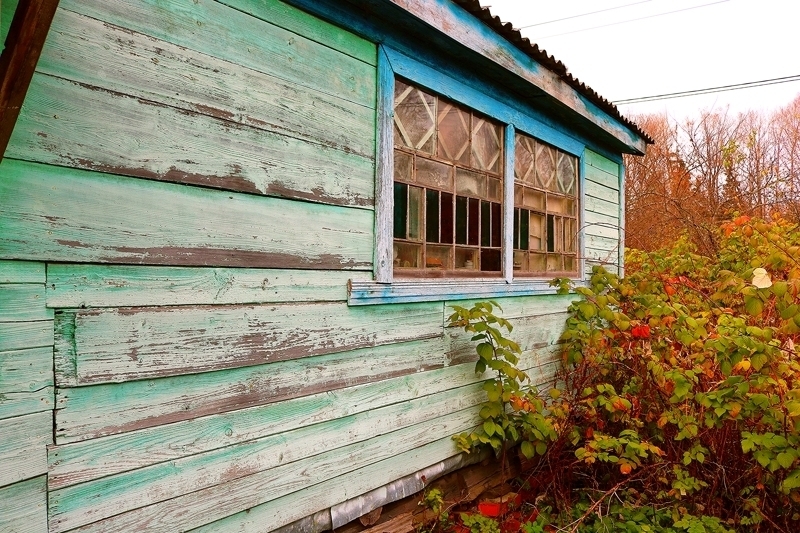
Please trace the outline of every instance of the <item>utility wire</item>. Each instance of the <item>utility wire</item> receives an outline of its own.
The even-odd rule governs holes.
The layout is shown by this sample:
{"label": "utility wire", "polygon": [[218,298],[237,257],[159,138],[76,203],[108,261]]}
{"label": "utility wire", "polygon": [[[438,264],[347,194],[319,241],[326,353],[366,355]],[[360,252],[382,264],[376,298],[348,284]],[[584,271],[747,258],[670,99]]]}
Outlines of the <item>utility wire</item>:
{"label": "utility wire", "polygon": [[649,19],[671,14],[687,11],[709,6],[727,2],[731,0],[718,0],[718,1],[671,11],[656,14],[617,22],[572,31],[568,32],[550,35],[541,37],[537,37],[533,40],[537,41],[544,39],[567,35],[597,29],[633,22],[643,20]]}
{"label": "utility wire", "polygon": [[638,103],[662,100],[723,92],[771,85],[791,82],[800,81],[800,73],[798,75],[741,83],[701,89],[641,97],[616,100],[612,102],[616,105]]}
{"label": "utility wire", "polygon": [[600,10],[566,17],[543,22],[522,26],[516,29],[522,29],[549,24],[582,17],[605,12],[624,8],[649,2],[653,0],[643,0],[636,2],[627,4],[620,6],[613,7]]}

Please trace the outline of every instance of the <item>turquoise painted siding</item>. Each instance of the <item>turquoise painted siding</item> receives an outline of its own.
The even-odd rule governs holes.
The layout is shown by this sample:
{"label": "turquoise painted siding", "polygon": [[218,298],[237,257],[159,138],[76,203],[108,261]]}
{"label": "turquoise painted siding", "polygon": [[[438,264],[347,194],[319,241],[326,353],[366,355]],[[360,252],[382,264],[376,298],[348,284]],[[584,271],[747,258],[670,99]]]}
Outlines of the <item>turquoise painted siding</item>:
{"label": "turquoise painted siding", "polygon": [[[444,326],[451,302],[444,295],[435,301],[348,306],[348,283],[372,281],[375,248],[377,44],[276,0],[62,0],[0,170],[0,495],[0,531],[46,532],[213,531],[265,531],[288,524],[457,455],[450,435],[475,426],[485,376],[474,375],[474,348],[465,334]],[[522,365],[539,384],[549,381],[557,364],[557,341],[572,297],[552,295],[498,297],[524,350]],[[585,151],[585,244],[591,263],[613,256],[619,237],[619,172],[613,160]],[[540,131],[579,156],[586,144],[584,133],[560,132],[553,117],[525,114],[526,104],[516,102],[502,109],[510,122]],[[448,90],[465,89],[468,81],[442,78]],[[410,75],[414,62],[394,65]],[[480,104],[480,90],[469,93]]]}

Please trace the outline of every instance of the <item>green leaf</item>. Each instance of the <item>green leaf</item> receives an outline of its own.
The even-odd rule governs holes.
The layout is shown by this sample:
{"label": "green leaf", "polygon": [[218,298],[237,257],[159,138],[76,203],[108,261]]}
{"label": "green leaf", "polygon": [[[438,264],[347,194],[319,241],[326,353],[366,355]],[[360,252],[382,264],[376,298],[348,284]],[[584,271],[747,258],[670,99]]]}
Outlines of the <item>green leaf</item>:
{"label": "green leaf", "polygon": [[486,434],[491,437],[495,434],[496,427],[494,421],[490,419],[486,419],[483,424],[483,428]]}
{"label": "green leaf", "polygon": [[521,451],[527,459],[531,459],[536,453],[534,446],[528,441],[523,441],[521,444]]}
{"label": "green leaf", "polygon": [[476,350],[478,354],[482,360],[487,361],[491,360],[494,354],[493,346],[489,342],[484,342],[476,345]]}
{"label": "green leaf", "polygon": [[763,311],[763,303],[760,298],[757,297],[745,296],[744,300],[745,308],[746,312],[752,316],[759,316]]}
{"label": "green leaf", "polygon": [[547,446],[545,443],[540,441],[536,443],[535,448],[537,454],[541,455],[545,455],[545,454],[547,450]]}
{"label": "green leaf", "polygon": [[795,454],[788,452],[782,452],[777,455],[777,461],[782,467],[787,469],[792,466],[796,458]]}

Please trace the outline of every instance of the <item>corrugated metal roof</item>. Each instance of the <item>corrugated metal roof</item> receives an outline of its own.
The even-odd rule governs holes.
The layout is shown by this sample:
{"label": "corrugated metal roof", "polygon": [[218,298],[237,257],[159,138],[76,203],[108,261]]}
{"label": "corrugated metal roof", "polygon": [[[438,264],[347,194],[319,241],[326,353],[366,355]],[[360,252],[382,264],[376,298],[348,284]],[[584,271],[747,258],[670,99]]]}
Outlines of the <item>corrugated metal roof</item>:
{"label": "corrugated metal roof", "polygon": [[654,144],[653,139],[642,130],[632,121],[623,116],[614,104],[601,96],[593,89],[570,74],[566,66],[537,45],[521,35],[520,31],[514,28],[511,23],[503,23],[499,17],[493,15],[488,7],[483,7],[478,0],[454,0],[454,2],[473,15],[524,53],[556,74],[566,83],[601,109],[627,126],[640,136],[649,144]]}

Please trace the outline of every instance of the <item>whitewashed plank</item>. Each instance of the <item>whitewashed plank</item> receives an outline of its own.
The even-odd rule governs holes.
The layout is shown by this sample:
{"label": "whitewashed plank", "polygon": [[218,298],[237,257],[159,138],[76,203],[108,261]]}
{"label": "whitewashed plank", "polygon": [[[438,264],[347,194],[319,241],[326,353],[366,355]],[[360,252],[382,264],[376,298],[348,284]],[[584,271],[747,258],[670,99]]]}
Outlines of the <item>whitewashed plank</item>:
{"label": "whitewashed plank", "polygon": [[452,390],[440,395],[430,396],[343,418],[201,454],[194,455],[58,490],[51,490],[49,496],[52,518],[59,524],[63,521],[73,527],[71,517],[76,514],[87,515],[85,519],[98,520],[140,507],[150,505],[236,479],[252,475],[397,431],[397,438],[403,438],[403,429],[437,419],[465,409],[474,409],[481,401],[485,401],[485,392],[479,383],[464,388]]}
{"label": "whitewashed plank", "polygon": [[[253,474],[238,478],[145,507],[141,507],[101,521],[90,523],[94,518],[92,508],[81,507],[65,512],[52,494],[49,503],[51,532],[58,533],[85,524],[79,531],[102,531],[106,533],[140,530],[173,532],[177,530],[186,530],[303,489],[380,461],[426,445],[441,435],[451,435],[475,426],[479,419],[476,408],[456,412],[449,415],[401,429],[397,431]],[[455,446],[448,436],[450,454],[455,456]],[[426,466],[405,464],[414,471]],[[338,494],[344,501],[350,494]]]}
{"label": "whitewashed plank", "polygon": [[5,200],[0,215],[0,256],[68,262],[98,262],[272,268],[371,269],[373,213],[369,211],[213,190],[28,163],[6,158],[0,164],[0,196]]}
{"label": "whitewashed plank", "polygon": [[620,221],[618,216],[611,216],[591,211],[586,211],[584,219],[584,225],[593,224],[601,224],[617,228],[621,227]]}
{"label": "whitewashed plank", "polygon": [[273,75],[269,75],[133,31],[62,9],[56,13],[47,42],[37,65],[37,71],[88,85],[142,98],[181,109],[200,113],[309,141],[370,158],[374,157],[375,138],[374,113],[371,109],[325,93],[287,82]]}
{"label": "whitewashed plank", "polygon": [[[255,70],[281,78],[289,82],[328,93],[367,107],[374,107],[375,81],[374,70],[375,46],[351,35],[343,36],[339,45],[330,40],[323,45],[294,32],[272,25],[247,14],[214,1],[167,3],[157,0],[117,0],[110,2],[103,0],[63,0],[58,7],[79,13],[191,49]],[[331,47],[329,42],[361,58],[355,59]],[[361,60],[372,61],[371,65]]]}
{"label": "whitewashed plank", "polygon": [[6,351],[26,349],[53,345],[53,321],[20,322],[0,322],[0,352]]}
{"label": "whitewashed plank", "polygon": [[600,184],[592,182],[587,179],[585,183],[585,195],[613,203],[619,203],[619,191],[616,189],[610,188]]}
{"label": "whitewashed plank", "polygon": [[585,209],[587,212],[592,211],[605,215],[615,217],[619,215],[619,200],[613,202],[600,199],[590,195],[587,190],[587,194],[584,198]]}
{"label": "whitewashed plank", "polygon": [[0,482],[0,486],[7,485],[42,475],[47,473],[47,460],[46,445],[52,444],[52,410],[11,418],[0,420]]}
{"label": "whitewashed plank", "polygon": [[586,250],[599,250],[612,251],[615,253],[619,248],[620,242],[618,237],[614,238],[590,234],[592,233],[587,232],[586,237]]}
{"label": "whitewashed plank", "polygon": [[384,47],[380,46],[378,52],[377,79],[377,106],[376,123],[377,137],[375,147],[376,151],[375,214],[376,241],[374,255],[374,265],[375,281],[384,284],[390,284],[393,280],[393,257],[392,253],[393,233],[393,216],[394,204],[393,193],[394,173],[393,122],[394,110],[394,75]]}
{"label": "whitewashed plank", "polygon": [[16,322],[46,320],[53,320],[52,310],[45,308],[45,284],[18,284],[0,284],[0,322]]}
{"label": "whitewashed plank", "polygon": [[605,173],[617,178],[619,174],[619,165],[605,157],[591,150],[587,149],[585,152],[585,157],[586,165],[593,167]]}
{"label": "whitewashed plank", "polygon": [[[494,313],[510,321],[516,330],[517,326],[517,319],[564,312],[576,296],[572,294],[561,295],[552,293],[540,295],[490,298],[492,302],[498,303],[501,309],[494,308]],[[468,308],[477,302],[489,300],[476,298],[470,300],[453,302],[449,301],[445,302],[445,318],[449,317],[452,312],[451,305],[456,305]]]}
{"label": "whitewashed plank", "polygon": [[72,339],[58,343],[74,349],[78,385],[178,375],[254,365],[440,336],[442,332],[442,307],[441,303],[409,304],[350,308],[345,303],[326,303],[223,306],[120,308],[75,311],[75,326]]}
{"label": "whitewashed plank", "polygon": [[[266,412],[280,414],[294,404],[298,415],[306,416],[303,406],[310,405],[321,418],[329,402],[338,402],[353,395],[352,405],[359,405],[359,409],[382,404],[383,398],[369,399],[370,390],[373,394],[392,383],[399,389],[410,380],[417,384],[413,390],[406,391],[410,396],[400,395],[399,401],[414,397],[427,389],[440,390],[440,371],[432,370],[443,366],[445,349],[442,337],[343,353],[219,372],[67,389],[57,389],[56,439],[59,444],[126,432],[199,417],[256,406],[267,405]],[[348,387],[392,379],[396,380],[375,389],[365,385],[351,392]],[[445,388],[459,386],[465,378],[457,368],[452,382]],[[344,416],[334,410],[334,416]],[[306,400],[301,397],[315,395]]]}
{"label": "whitewashed plank", "polygon": [[52,348],[47,347],[14,351],[0,352],[0,419],[48,410],[53,408],[54,402],[52,361],[53,353]]}
{"label": "whitewashed plank", "polygon": [[47,505],[46,476],[41,476],[33,479],[0,488],[0,533],[48,533],[47,516]]}
{"label": "whitewashed plank", "polygon": [[613,240],[619,242],[620,230],[618,223],[608,223],[604,221],[607,215],[601,215],[595,219],[595,217],[586,216],[587,220],[583,223],[583,231],[587,238],[594,237],[601,237]]}
{"label": "whitewashed plank", "polygon": [[160,306],[298,302],[319,301],[344,301],[347,297],[348,280],[366,280],[372,278],[368,272],[268,269],[165,267],[64,264],[55,263],[48,265],[46,301],[49,308],[61,308]]}
{"label": "whitewashed plank", "polygon": [[[363,156],[206,115],[62,79],[37,73],[33,79],[6,153],[7,157],[128,176],[205,186],[221,189],[371,209],[374,202],[374,155]],[[367,112],[365,119],[369,124],[373,120]]]}
{"label": "whitewashed plank", "polygon": [[45,263],[21,261],[12,261],[0,260],[0,283],[45,283]]}
{"label": "whitewashed plank", "polygon": [[303,490],[240,512],[218,521],[192,530],[192,533],[260,533],[278,528],[337,504],[375,489],[456,455],[451,439],[445,438],[329,480]]}

